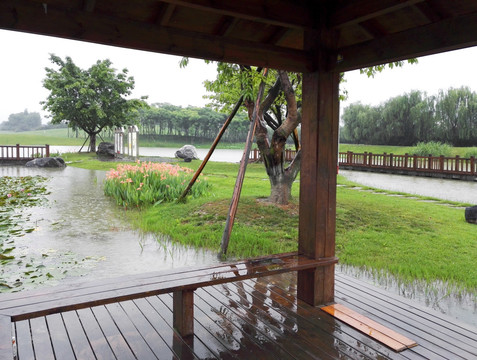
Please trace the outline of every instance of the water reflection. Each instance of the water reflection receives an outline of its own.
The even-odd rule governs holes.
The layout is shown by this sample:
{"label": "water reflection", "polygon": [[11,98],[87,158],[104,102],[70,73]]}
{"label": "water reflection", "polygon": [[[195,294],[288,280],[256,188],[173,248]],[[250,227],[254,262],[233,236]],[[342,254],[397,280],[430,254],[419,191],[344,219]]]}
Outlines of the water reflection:
{"label": "water reflection", "polygon": [[26,210],[31,212],[30,222],[35,225],[35,231],[15,240],[16,248],[24,252],[74,254],[82,261],[93,259],[98,260],[89,263],[87,272],[82,272],[81,276],[88,278],[100,278],[180,267],[217,263],[216,254],[209,251],[198,250],[171,243],[169,240],[163,238],[159,241],[151,235],[144,235],[131,228],[124,212],[103,194],[102,184],[105,176],[105,172],[68,167],[64,169],[43,169],[14,166],[1,166],[0,176],[15,176],[40,175],[50,178],[46,185],[50,193],[47,205]]}

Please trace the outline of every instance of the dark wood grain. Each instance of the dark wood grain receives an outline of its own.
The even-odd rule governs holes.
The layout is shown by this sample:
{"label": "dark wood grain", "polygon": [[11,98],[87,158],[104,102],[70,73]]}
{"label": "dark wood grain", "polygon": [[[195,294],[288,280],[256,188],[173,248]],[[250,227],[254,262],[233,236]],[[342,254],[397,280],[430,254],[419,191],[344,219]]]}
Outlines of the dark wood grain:
{"label": "dark wood grain", "polygon": [[70,342],[69,337],[64,324],[63,319],[61,314],[54,314],[46,317],[47,322],[49,331],[49,335],[51,340],[56,359],[74,359],[75,356]]}
{"label": "dark wood grain", "polygon": [[35,354],[35,358],[38,360],[54,360],[55,358],[53,350],[50,339],[50,335],[47,326],[46,321],[44,317],[38,317],[40,318],[30,319],[30,327],[32,339],[33,346]]}

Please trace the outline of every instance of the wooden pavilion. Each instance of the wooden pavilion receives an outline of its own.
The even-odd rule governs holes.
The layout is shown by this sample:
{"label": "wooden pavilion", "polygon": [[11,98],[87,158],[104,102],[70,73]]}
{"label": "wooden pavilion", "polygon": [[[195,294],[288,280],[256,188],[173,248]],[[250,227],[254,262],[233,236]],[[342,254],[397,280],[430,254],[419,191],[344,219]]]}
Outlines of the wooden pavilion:
{"label": "wooden pavilion", "polygon": [[1,0],[0,5],[0,28],[169,54],[303,72],[302,138],[302,156],[300,191],[299,255],[315,261],[312,265],[291,269],[298,271],[297,294],[298,298],[313,306],[330,303],[335,299],[335,245],[336,191],[336,170],[338,147],[339,100],[339,73],[345,71],[477,45],[477,0],[243,0],[239,1],[199,0]]}

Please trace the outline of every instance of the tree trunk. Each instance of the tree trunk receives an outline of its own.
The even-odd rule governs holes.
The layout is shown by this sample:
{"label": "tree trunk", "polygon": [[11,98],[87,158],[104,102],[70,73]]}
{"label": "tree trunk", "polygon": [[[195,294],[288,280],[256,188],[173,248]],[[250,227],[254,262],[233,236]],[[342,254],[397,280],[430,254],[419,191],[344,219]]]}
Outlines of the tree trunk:
{"label": "tree trunk", "polygon": [[89,152],[96,152],[96,133],[91,133],[93,134],[89,134],[90,139],[89,148]]}
{"label": "tree trunk", "polygon": [[285,173],[274,175],[270,175],[269,178],[271,186],[271,190],[270,194],[269,201],[276,204],[284,205],[288,204],[288,203],[291,198],[291,193],[292,185],[294,180],[284,172]]}

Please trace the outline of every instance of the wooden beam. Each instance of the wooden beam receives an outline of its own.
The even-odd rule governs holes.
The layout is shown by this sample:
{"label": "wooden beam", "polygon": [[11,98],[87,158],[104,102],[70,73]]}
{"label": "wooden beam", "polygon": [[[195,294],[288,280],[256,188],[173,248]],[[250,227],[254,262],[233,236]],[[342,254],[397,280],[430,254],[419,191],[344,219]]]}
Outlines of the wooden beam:
{"label": "wooden beam", "polygon": [[242,19],[260,22],[268,24],[298,29],[311,29],[313,26],[313,16],[306,6],[306,2],[300,1],[274,0],[252,0],[230,1],[192,0],[162,0],[162,1],[180,6],[192,8],[204,11],[216,13]]}
{"label": "wooden beam", "polygon": [[111,17],[93,12],[89,13],[79,10],[67,10],[49,5],[47,15],[40,4],[35,2],[33,7],[30,1],[22,0],[2,0],[0,4],[0,28],[54,36],[103,44],[181,56],[186,56],[265,67],[280,68],[291,71],[303,72],[312,66],[305,51],[237,39],[225,39],[220,37],[171,28],[159,27],[157,25]]}
{"label": "wooden beam", "polygon": [[85,0],[84,3],[83,7],[84,11],[89,12],[93,12],[96,4],[96,0]]}
{"label": "wooden beam", "polygon": [[435,23],[404,31],[386,36],[363,43],[339,49],[339,53],[342,57],[342,61],[336,65],[335,71],[347,71],[375,65],[443,52],[477,45],[477,39],[475,35],[477,27],[477,13],[474,13],[460,17],[448,19]]}
{"label": "wooden beam", "polygon": [[185,290],[181,291],[177,291],[173,293],[173,327],[178,331],[180,335],[184,337],[188,336],[193,335],[194,329],[194,303],[193,298],[194,294],[194,290]]}
{"label": "wooden beam", "polygon": [[331,15],[329,23],[330,27],[338,29],[347,26],[360,23],[395,11],[419,3],[426,1],[424,0],[359,0],[361,1],[342,2],[343,6],[335,8],[333,14]]}
{"label": "wooden beam", "polygon": [[0,315],[0,360],[13,360],[12,331],[11,332],[12,327],[11,318],[7,316]]}
{"label": "wooden beam", "polygon": [[[335,34],[323,30],[321,34],[305,34],[305,45],[318,56],[315,61],[318,65],[317,71],[303,74],[302,132],[302,153],[300,191],[299,252],[312,258],[333,257],[335,253],[336,189],[338,142],[339,104],[339,74],[328,71],[328,59],[334,55],[328,50],[334,46]],[[331,302],[334,298],[334,265],[311,270],[298,272],[298,285],[297,292],[299,298],[314,306]],[[328,46],[321,48],[316,47],[328,42]]]}

